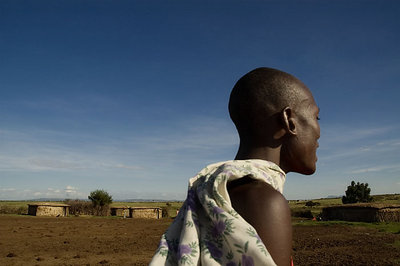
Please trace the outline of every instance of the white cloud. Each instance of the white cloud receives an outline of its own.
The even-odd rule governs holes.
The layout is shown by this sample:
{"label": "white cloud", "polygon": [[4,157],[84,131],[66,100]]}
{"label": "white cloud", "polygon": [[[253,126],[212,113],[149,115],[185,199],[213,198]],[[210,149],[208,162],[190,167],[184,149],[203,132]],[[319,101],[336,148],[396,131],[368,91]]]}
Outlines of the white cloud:
{"label": "white cloud", "polygon": [[112,167],[119,168],[120,168],[132,170],[142,170],[143,168],[139,166],[128,165],[122,164],[117,164]]}
{"label": "white cloud", "polygon": [[371,172],[375,172],[387,170],[392,170],[392,169],[396,170],[400,170],[400,166],[398,165],[386,165],[384,166],[380,166],[364,168],[351,171],[348,173],[355,174]]}
{"label": "white cloud", "polygon": [[12,192],[16,190],[15,188],[0,188],[0,191],[5,192]]}
{"label": "white cloud", "polygon": [[330,126],[326,126],[321,128],[321,140],[329,145],[334,145],[347,143],[352,142],[357,142],[361,140],[364,140],[369,138],[384,137],[388,132],[393,131],[398,129],[398,127],[392,126],[379,126],[367,128],[350,129],[346,126],[340,125],[332,125]]}
{"label": "white cloud", "polygon": [[65,189],[64,188],[65,193],[70,194],[76,194],[77,192],[77,188],[68,185]]}
{"label": "white cloud", "polygon": [[35,158],[28,161],[32,164],[32,165],[37,167],[40,169],[81,169],[82,167],[79,163],[75,162],[59,160],[55,159],[45,159]]}

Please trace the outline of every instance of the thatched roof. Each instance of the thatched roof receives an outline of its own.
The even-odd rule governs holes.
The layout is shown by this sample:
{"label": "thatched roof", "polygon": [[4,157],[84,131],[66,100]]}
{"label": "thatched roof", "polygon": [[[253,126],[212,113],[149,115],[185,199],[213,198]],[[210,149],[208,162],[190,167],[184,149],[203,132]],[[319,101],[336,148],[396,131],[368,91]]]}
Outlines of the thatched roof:
{"label": "thatched roof", "polygon": [[27,205],[30,206],[42,206],[57,207],[69,207],[71,206],[67,204],[57,203],[51,203],[45,202],[47,203],[32,203]]}
{"label": "thatched roof", "polygon": [[129,208],[135,210],[148,209],[152,209],[150,210],[158,209],[162,209],[159,207],[131,207]]}

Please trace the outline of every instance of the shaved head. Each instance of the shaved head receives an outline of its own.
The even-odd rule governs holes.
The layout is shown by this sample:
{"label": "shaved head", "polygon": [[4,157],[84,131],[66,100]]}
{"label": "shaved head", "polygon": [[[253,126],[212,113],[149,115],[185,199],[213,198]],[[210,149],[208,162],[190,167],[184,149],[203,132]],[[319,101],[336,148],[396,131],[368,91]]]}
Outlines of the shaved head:
{"label": "shaved head", "polygon": [[261,159],[271,161],[280,166],[286,173],[291,171],[306,174],[313,174],[316,168],[318,140],[320,136],[319,117],[319,109],[309,89],[299,80],[293,76],[282,71],[270,68],[258,68],[243,76],[236,84],[231,93],[229,104],[230,115],[238,131],[240,139],[239,149],[235,159]]}
{"label": "shaved head", "polygon": [[237,82],[232,91],[230,96],[229,107],[230,116],[236,127],[241,137],[255,137],[258,131],[264,131],[267,126],[268,119],[275,114],[280,112],[286,107],[295,108],[300,101],[304,90],[308,90],[306,86],[299,80],[293,76],[282,71],[270,68],[262,67],[251,71],[245,75]]}

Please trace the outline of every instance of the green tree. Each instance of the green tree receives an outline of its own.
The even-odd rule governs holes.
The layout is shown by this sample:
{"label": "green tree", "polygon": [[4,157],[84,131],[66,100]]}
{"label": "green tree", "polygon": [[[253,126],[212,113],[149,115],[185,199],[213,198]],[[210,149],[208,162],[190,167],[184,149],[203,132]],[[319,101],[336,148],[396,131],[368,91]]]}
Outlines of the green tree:
{"label": "green tree", "polygon": [[104,190],[98,190],[92,191],[88,197],[92,202],[94,206],[95,207],[99,206],[101,207],[106,206],[112,203],[112,197],[109,193]]}
{"label": "green tree", "polygon": [[352,181],[350,186],[348,186],[346,191],[345,192],[346,195],[342,197],[342,200],[343,204],[355,203],[360,202],[368,202],[372,201],[372,197],[370,195],[371,190],[368,186],[368,183],[363,183],[357,182],[357,184],[353,181]]}

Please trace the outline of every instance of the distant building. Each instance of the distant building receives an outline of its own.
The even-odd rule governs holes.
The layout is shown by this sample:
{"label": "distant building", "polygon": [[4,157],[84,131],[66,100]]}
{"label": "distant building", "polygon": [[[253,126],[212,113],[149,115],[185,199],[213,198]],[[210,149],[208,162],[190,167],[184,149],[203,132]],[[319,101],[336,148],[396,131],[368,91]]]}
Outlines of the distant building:
{"label": "distant building", "polygon": [[160,219],[162,216],[162,209],[157,207],[131,207],[130,210],[130,217],[133,218],[145,218]]}
{"label": "distant building", "polygon": [[141,218],[158,219],[162,218],[162,209],[158,207],[112,207],[110,208],[111,212],[111,216],[116,216],[134,218]]}
{"label": "distant building", "polygon": [[66,204],[48,203],[37,203],[33,204],[28,204],[28,215],[39,216],[52,216],[59,217],[68,216],[69,212],[69,207],[71,206]]}
{"label": "distant building", "polygon": [[363,204],[347,204],[336,206],[327,207],[323,208],[322,213],[322,219],[327,220],[340,220],[344,221],[365,222],[400,222],[400,205],[395,205],[373,204],[365,203]]}
{"label": "distant building", "polygon": [[111,207],[110,210],[111,216],[130,217],[130,207]]}

